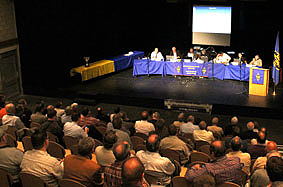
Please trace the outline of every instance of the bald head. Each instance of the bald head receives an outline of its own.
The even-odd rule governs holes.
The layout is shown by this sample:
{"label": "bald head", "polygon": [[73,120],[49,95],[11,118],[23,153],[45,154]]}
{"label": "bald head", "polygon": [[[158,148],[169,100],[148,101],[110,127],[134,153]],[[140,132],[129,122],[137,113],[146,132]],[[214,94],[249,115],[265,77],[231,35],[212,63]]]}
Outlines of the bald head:
{"label": "bald head", "polygon": [[128,159],[122,164],[122,177],[123,185],[126,186],[134,186],[138,184],[138,183],[142,181],[143,174],[145,169],[142,162],[136,157],[132,157]]}
{"label": "bald head", "polygon": [[264,132],[258,132],[257,141],[259,144],[265,144],[266,140],[266,136]]}
{"label": "bald head", "polygon": [[201,121],[199,124],[199,128],[202,130],[205,130],[207,126],[206,122],[205,121]]}
{"label": "bald head", "polygon": [[217,126],[219,122],[219,121],[218,117],[213,117],[212,120],[212,125],[213,125]]}
{"label": "bald head", "polygon": [[14,104],[10,103],[8,104],[7,105],[6,103],[5,108],[8,114],[14,114],[15,112],[15,108]]}
{"label": "bald head", "polygon": [[251,121],[247,123],[247,129],[249,130],[253,130],[255,125],[254,122]]}
{"label": "bald head", "polygon": [[179,114],[178,117],[178,121],[184,121],[184,116],[185,116],[183,112]]}
{"label": "bald head", "polygon": [[221,141],[215,140],[217,141],[212,142],[211,147],[211,151],[214,155],[217,159],[218,158],[221,157],[225,155],[225,146],[223,142]]}
{"label": "bald head", "polygon": [[129,155],[130,150],[130,146],[129,146],[128,142],[122,142],[120,143],[116,143],[113,147],[113,153],[116,159],[116,160],[121,161],[126,159]]}
{"label": "bald head", "polygon": [[272,152],[270,151],[276,150],[277,152],[277,145],[274,141],[270,141],[266,144],[266,148],[267,152]]}
{"label": "bald head", "polygon": [[236,136],[233,138],[232,137],[231,143],[231,147],[233,151],[239,151],[242,145],[242,141],[240,137]]}
{"label": "bald head", "polygon": [[194,116],[193,115],[189,115],[187,119],[188,122],[194,123]]}
{"label": "bald head", "polygon": [[236,125],[238,122],[238,118],[235,116],[231,118],[231,123],[232,125]]}
{"label": "bald head", "polygon": [[147,111],[143,111],[141,114],[142,121],[143,120],[148,120],[149,115]]}
{"label": "bald head", "polygon": [[154,152],[158,151],[159,145],[160,142],[157,134],[153,134],[149,136],[146,141],[146,146],[147,150],[151,152]]}

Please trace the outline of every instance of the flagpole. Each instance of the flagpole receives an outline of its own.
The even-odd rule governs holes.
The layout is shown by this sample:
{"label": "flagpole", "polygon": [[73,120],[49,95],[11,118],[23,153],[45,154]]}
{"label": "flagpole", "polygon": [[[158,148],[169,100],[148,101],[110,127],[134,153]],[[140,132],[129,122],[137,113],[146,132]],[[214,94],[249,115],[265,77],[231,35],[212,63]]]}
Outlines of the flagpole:
{"label": "flagpole", "polygon": [[276,96],[276,85],[274,83],[274,89],[272,95],[275,96]]}

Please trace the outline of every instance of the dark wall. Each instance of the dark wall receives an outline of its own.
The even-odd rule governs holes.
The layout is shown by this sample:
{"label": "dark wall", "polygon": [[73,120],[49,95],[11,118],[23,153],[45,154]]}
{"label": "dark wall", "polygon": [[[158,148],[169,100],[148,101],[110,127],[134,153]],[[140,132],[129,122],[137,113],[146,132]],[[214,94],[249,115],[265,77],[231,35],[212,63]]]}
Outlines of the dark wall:
{"label": "dark wall", "polygon": [[[141,50],[147,53],[157,46],[161,49],[171,48],[173,45],[180,49],[188,49],[191,45],[191,8],[193,3],[190,1],[179,1],[183,3],[169,3],[165,0],[153,1],[111,1],[107,0],[99,1],[80,1],[72,2],[65,0],[58,0],[40,1],[26,0],[24,1],[15,1],[17,25],[20,46],[23,80],[23,85],[26,91],[29,89],[38,89],[41,87],[59,87],[69,81],[69,70],[73,67],[83,64],[83,56],[91,56],[91,60],[96,60],[103,59],[124,53],[130,50]],[[272,58],[276,33],[279,27],[278,23],[281,12],[277,12],[280,8],[269,3],[241,3],[238,1],[233,1],[232,5],[233,9],[233,19],[231,48],[238,50],[244,50],[249,52],[252,56],[256,53],[262,54],[263,58],[271,64]]]}

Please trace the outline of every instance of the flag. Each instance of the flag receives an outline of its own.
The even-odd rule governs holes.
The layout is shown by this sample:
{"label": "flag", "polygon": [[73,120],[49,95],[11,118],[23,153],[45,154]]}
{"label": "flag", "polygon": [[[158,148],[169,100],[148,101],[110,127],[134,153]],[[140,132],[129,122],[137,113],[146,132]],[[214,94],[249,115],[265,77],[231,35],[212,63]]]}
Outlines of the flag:
{"label": "flag", "polygon": [[277,85],[279,83],[280,67],[280,60],[279,45],[279,33],[278,31],[277,35],[275,47],[274,54],[273,67],[272,72],[272,76],[274,84]]}

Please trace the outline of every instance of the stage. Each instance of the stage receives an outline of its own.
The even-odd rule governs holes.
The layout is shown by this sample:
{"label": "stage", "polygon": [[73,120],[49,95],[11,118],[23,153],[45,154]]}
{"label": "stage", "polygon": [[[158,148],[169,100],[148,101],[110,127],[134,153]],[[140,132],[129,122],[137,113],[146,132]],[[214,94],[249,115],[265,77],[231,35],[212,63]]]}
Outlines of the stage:
{"label": "stage", "polygon": [[155,108],[165,108],[164,103],[165,100],[170,99],[195,104],[207,104],[212,105],[212,114],[236,115],[262,117],[269,118],[283,118],[280,114],[283,104],[283,91],[281,86],[278,87],[276,96],[272,96],[272,90],[270,87],[268,96],[264,97],[260,96],[248,96],[248,82],[237,81],[233,80],[222,80],[182,76],[166,76],[162,77],[161,75],[147,76],[142,76],[132,77],[133,69],[131,68],[125,70],[83,82],[78,81],[79,77],[75,80],[68,87],[61,90],[62,91],[68,92],[67,97],[74,97],[82,99],[91,100],[96,103],[100,102],[118,104],[139,106]]}

